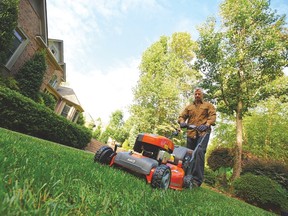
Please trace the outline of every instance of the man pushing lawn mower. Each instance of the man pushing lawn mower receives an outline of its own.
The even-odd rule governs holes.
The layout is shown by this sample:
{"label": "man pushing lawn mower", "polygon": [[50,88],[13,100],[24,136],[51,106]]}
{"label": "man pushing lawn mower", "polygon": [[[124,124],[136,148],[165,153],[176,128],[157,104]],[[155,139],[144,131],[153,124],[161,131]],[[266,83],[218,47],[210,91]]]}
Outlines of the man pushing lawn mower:
{"label": "man pushing lawn mower", "polygon": [[[187,106],[180,115],[178,119],[178,123],[180,124],[180,128],[187,128],[187,148],[192,149],[193,151],[193,161],[190,163],[185,176],[186,181],[192,181],[194,187],[198,187],[202,184],[204,176],[205,155],[210,136],[211,128],[212,125],[215,125],[216,117],[216,110],[214,106],[210,103],[203,100],[203,90],[197,87],[194,92],[194,102]],[[193,130],[186,127],[190,125],[194,125],[196,126]]]}

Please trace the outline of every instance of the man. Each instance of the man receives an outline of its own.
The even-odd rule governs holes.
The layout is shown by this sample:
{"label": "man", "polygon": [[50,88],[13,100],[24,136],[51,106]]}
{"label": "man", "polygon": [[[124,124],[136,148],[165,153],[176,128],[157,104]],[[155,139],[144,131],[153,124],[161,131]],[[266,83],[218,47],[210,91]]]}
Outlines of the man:
{"label": "man", "polygon": [[181,128],[187,128],[187,125],[195,125],[197,128],[190,130],[188,127],[187,132],[187,148],[194,150],[193,157],[193,163],[188,171],[189,176],[191,173],[193,180],[193,186],[199,186],[203,183],[204,174],[205,156],[206,150],[209,140],[211,129],[211,125],[215,125],[216,117],[216,110],[214,106],[210,103],[203,100],[203,90],[197,87],[194,92],[194,101],[184,109],[184,111],[179,115],[178,122]]}

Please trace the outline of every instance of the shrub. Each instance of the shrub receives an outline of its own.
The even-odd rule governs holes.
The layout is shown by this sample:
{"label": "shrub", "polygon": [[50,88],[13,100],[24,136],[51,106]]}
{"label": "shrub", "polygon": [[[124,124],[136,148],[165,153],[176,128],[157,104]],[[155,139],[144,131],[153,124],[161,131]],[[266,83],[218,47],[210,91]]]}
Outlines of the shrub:
{"label": "shrub", "polygon": [[38,93],[41,85],[43,81],[44,74],[46,70],[47,67],[45,57],[45,53],[46,52],[42,51],[40,52],[36,52],[32,58],[26,62],[16,75],[15,77],[18,83],[18,84],[21,94],[30,98],[34,100],[38,100]]}
{"label": "shrub", "polygon": [[288,189],[288,166],[278,161],[273,161],[269,160],[269,161],[262,159],[250,159],[242,168],[242,174],[249,173],[247,172],[252,173],[256,175],[262,175],[266,176],[275,181],[279,184],[283,186],[287,191]]}
{"label": "shrub", "polygon": [[82,126],[77,125],[61,116],[56,115],[53,111],[14,91],[4,87],[0,87],[0,127],[6,128],[12,130],[37,137],[59,143],[69,146],[81,149],[85,147],[90,141],[92,136],[90,130]]}
{"label": "shrub", "polygon": [[229,167],[233,167],[234,157],[234,153],[233,155],[232,149],[219,147],[219,148],[214,149],[210,154],[207,159],[207,163],[210,168],[214,171],[215,171],[221,168],[222,167],[228,168]]}
{"label": "shrub", "polygon": [[5,76],[2,74],[0,74],[0,84],[1,86],[5,86],[11,89],[19,91],[18,84],[16,80],[15,80],[13,76]]}
{"label": "shrub", "polygon": [[207,185],[214,186],[215,186],[217,177],[216,173],[212,170],[208,168],[205,168],[204,171],[204,181]]}
{"label": "shrub", "polygon": [[47,107],[54,111],[56,104],[56,100],[53,95],[49,94],[50,93],[45,93],[41,92],[40,94],[43,101],[43,104]]}
{"label": "shrub", "polygon": [[261,176],[248,173],[239,178],[233,182],[234,192],[236,196],[253,205],[257,206],[266,210],[271,210],[275,212],[280,212],[282,208],[286,210],[288,201],[287,192],[283,187],[276,182],[265,176]]}
{"label": "shrub", "polygon": [[[214,171],[218,170],[221,168],[233,168],[234,159],[235,155],[234,150],[231,148],[227,148],[219,147],[213,150],[212,150],[207,159],[207,163],[210,168]],[[252,155],[250,152],[246,151],[242,151],[242,166],[243,166],[251,160],[256,158],[256,156]]]}

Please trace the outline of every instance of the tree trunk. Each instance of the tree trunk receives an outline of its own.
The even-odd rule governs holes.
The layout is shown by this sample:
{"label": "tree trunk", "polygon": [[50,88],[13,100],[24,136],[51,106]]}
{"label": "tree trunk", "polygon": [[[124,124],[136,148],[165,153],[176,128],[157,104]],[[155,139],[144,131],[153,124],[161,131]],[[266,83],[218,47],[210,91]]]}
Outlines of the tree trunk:
{"label": "tree trunk", "polygon": [[242,160],[242,152],[243,134],[242,115],[242,102],[241,100],[238,104],[236,114],[236,137],[235,154],[233,169],[233,173],[231,179],[233,181],[239,177],[240,177]]}

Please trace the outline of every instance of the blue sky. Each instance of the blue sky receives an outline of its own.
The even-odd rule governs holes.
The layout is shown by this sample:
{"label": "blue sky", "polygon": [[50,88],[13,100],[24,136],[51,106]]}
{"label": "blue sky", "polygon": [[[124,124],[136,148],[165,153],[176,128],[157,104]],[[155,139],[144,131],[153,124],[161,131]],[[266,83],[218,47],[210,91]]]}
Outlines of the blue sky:
{"label": "blue sky", "polygon": [[[127,118],[127,108],[132,102],[133,97],[132,93],[132,89],[137,83],[139,76],[139,72],[138,67],[141,59],[142,53],[163,35],[170,36],[175,32],[189,32],[194,40],[198,38],[197,26],[201,25],[209,16],[218,16],[220,0],[68,0],[64,1],[54,0],[47,0],[48,28],[48,38],[59,39],[64,40],[64,61],[66,62],[67,84],[70,88],[73,88],[80,102],[86,113],[96,119],[100,117],[104,123],[107,123],[112,112],[120,108],[124,113],[124,118]],[[288,0],[270,0],[272,9],[276,9],[278,14],[287,14],[288,8]]]}

